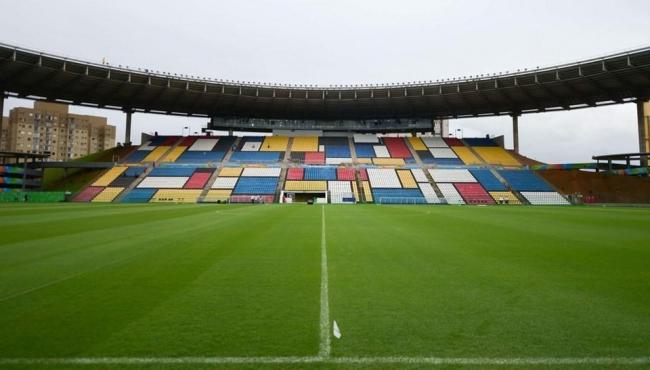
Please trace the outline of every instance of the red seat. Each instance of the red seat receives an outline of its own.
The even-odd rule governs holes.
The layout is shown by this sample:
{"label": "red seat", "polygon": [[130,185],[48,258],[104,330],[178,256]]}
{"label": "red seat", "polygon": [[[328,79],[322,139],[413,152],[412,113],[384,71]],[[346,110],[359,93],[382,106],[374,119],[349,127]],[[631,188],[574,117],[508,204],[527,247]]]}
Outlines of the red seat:
{"label": "red seat", "polygon": [[287,172],[287,175],[286,180],[303,180],[304,174],[304,168],[289,168]]}
{"label": "red seat", "polygon": [[203,189],[207,181],[208,181],[212,174],[211,172],[195,172],[189,179],[186,183],[184,187],[186,189]]}
{"label": "red seat", "polygon": [[367,170],[364,168],[363,168],[359,170],[359,177],[361,181],[368,181],[368,177]]}
{"label": "red seat", "polygon": [[104,187],[97,187],[89,186],[76,195],[73,200],[77,202],[89,202],[103,190],[104,190]]}
{"label": "red seat", "polygon": [[305,155],[305,164],[325,164],[325,153],[323,152],[306,152]]}
{"label": "red seat", "polygon": [[392,158],[411,158],[412,156],[410,151],[403,138],[399,137],[386,137],[382,139],[389,153]]}
{"label": "red seat", "polygon": [[355,171],[353,168],[349,168],[341,167],[342,168],[337,168],[337,180],[342,181],[354,181],[356,180]]}
{"label": "red seat", "polygon": [[493,199],[484,189],[479,183],[454,183],[454,186],[458,191],[467,204],[493,204],[495,203]]}
{"label": "red seat", "polygon": [[445,141],[447,145],[452,146],[464,146],[460,139],[454,138],[444,138],[443,140]]}

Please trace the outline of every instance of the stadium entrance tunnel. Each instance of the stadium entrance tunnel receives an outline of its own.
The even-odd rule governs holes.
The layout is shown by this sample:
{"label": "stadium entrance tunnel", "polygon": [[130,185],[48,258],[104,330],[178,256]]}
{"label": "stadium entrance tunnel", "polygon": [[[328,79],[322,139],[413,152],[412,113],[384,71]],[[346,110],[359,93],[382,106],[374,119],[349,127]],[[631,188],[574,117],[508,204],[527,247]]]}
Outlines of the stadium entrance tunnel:
{"label": "stadium entrance tunnel", "polygon": [[292,192],[284,192],[281,201],[284,203],[327,203],[327,192],[296,191]]}

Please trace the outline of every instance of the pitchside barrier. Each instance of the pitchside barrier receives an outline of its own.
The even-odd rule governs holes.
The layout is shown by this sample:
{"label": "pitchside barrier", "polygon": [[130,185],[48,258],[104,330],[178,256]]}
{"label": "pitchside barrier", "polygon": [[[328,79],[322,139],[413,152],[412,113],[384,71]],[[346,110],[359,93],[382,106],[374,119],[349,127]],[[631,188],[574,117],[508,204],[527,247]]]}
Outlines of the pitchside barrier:
{"label": "pitchside barrier", "polygon": [[419,197],[380,197],[376,202],[376,204],[428,204],[425,198]]}

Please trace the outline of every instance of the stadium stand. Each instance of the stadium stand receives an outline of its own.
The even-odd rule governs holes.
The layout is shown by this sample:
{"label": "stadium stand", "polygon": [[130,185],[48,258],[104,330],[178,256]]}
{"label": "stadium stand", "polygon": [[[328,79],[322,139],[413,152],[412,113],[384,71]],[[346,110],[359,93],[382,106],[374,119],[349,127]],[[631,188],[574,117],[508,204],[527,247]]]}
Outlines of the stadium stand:
{"label": "stadium stand", "polygon": [[92,199],[92,202],[112,202],[124,189],[125,188],[119,187],[106,187],[98,194]]}
{"label": "stadium stand", "polygon": [[521,165],[515,158],[502,148],[494,146],[492,147],[473,147],[474,151],[487,163],[495,165],[506,166],[513,166],[520,167]]}
{"label": "stadium stand", "polygon": [[522,192],[549,192],[554,190],[551,186],[531,171],[529,170],[499,170],[498,172],[510,185],[514,190]]}
{"label": "stadium stand", "polygon": [[448,204],[465,204],[463,199],[456,189],[453,184],[449,183],[441,183],[437,185]]}
{"label": "stadium stand", "polygon": [[428,169],[429,172],[434,182],[439,183],[457,183],[472,182],[476,182],[476,179],[472,175],[467,169]]}
{"label": "stadium stand", "polygon": [[502,183],[497,178],[489,169],[470,169],[469,171],[478,182],[488,191],[504,191],[508,188]]}
{"label": "stadium stand", "polygon": [[566,200],[534,172],[523,169],[497,169],[493,166],[521,166],[518,160],[489,138],[454,139],[428,136],[418,137],[384,137],[373,134],[354,134],[349,136],[256,136],[234,137],[230,136],[196,137],[154,136],[131,153],[123,163],[104,172],[87,187],[73,197],[74,201],[175,202],[197,201],[214,202],[269,202],[280,198],[279,190],[296,193],[327,192],[331,203],[349,202],[408,203],[491,204],[498,203],[565,204]]}
{"label": "stadium stand", "polygon": [[401,184],[398,175],[394,169],[378,169],[372,168],[367,170],[368,176],[370,184],[373,190],[377,188],[401,188]]}
{"label": "stadium stand", "polygon": [[555,192],[534,192],[522,191],[521,193],[524,198],[532,205],[569,205],[570,203],[563,197],[559,193]]}
{"label": "stadium stand", "polygon": [[491,191],[490,194],[497,204],[501,204],[505,203],[506,204],[517,205],[521,204],[521,202],[512,192],[506,191]]}
{"label": "stadium stand", "polygon": [[465,202],[467,204],[493,204],[495,203],[493,199],[485,190],[479,183],[455,183],[454,186]]}

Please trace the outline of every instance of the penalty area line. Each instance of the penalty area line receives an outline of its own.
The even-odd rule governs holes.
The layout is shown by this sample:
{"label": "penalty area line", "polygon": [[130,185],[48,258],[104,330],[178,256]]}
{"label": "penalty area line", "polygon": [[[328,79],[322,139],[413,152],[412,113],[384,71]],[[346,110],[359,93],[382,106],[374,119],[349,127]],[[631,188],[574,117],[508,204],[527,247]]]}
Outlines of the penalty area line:
{"label": "penalty area line", "polygon": [[416,364],[439,365],[509,365],[516,366],[529,365],[548,366],[571,365],[650,365],[650,357],[515,357],[511,358],[469,357],[448,358],[444,357],[344,357],[305,356],[307,357],[87,357],[55,358],[0,358],[0,365],[117,365],[150,364],[160,365],[173,364],[288,364],[314,363],[337,364]]}

